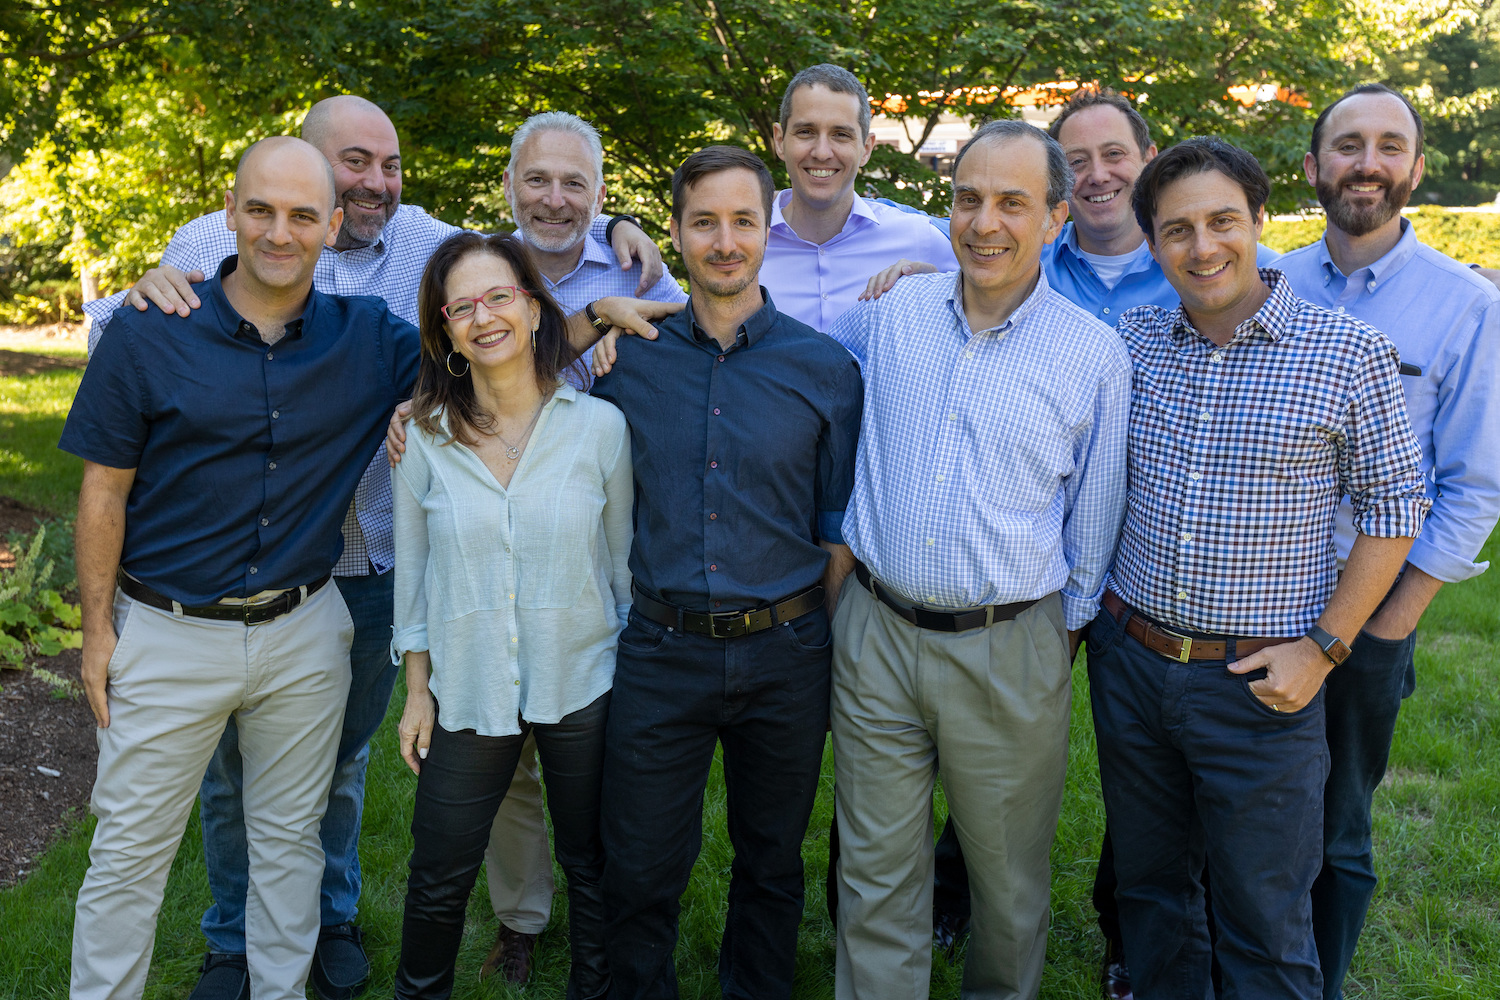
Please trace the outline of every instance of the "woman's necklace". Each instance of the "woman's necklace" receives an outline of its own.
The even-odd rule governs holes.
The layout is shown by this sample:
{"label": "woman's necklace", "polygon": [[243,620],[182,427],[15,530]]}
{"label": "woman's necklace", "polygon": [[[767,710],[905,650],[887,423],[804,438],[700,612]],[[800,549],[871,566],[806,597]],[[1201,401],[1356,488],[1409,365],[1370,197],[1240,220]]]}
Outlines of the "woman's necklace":
{"label": "woman's necklace", "polygon": [[518,461],[522,449],[526,444],[530,433],[537,422],[550,394],[542,397],[532,418],[519,437],[520,445],[512,444],[499,432],[498,424],[494,432],[500,439],[505,446],[506,457],[511,461]]}

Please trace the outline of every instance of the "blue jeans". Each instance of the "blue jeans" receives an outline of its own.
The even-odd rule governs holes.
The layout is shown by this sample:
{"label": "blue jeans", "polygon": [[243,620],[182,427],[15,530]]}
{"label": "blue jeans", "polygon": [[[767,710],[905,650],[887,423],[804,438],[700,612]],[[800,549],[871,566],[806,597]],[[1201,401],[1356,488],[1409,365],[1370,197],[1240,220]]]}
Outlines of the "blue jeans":
{"label": "blue jeans", "polygon": [[776,1000],[790,997],[804,893],[802,845],[819,781],[829,715],[831,634],[827,613],[821,608],[792,621],[740,638],[719,639],[667,629],[632,612],[620,639],[606,740],[601,820],[606,859],[604,878],[607,953],[614,1000],[671,1000],[679,995],[672,953],[677,942],[680,901],[701,846],[703,797],[716,746],[722,743],[728,833],[734,852],[719,965],[720,992],[728,1000]]}
{"label": "blue jeans", "polygon": [[1328,772],[1323,690],[1299,712],[1276,712],[1260,702],[1248,688],[1264,671],[1235,676],[1222,660],[1179,662],[1146,649],[1103,610],[1089,629],[1088,665],[1107,825],[1114,844],[1121,929],[1136,996],[1144,1000],[1211,997],[1209,934],[1199,876],[1206,864],[1211,873],[1217,937],[1212,947],[1222,967],[1224,1000],[1271,997],[1319,1000],[1323,988],[1313,934],[1310,892],[1322,858],[1323,791]]}
{"label": "blue jeans", "polygon": [[1350,656],[1330,674],[1326,686],[1327,740],[1332,765],[1325,788],[1323,865],[1312,891],[1314,931],[1324,979],[1324,1000],[1339,1000],[1377,882],[1371,840],[1373,796],[1385,773],[1401,702],[1415,689],[1415,633],[1401,640],[1385,640],[1361,633],[1352,645]]}
{"label": "blue jeans", "polygon": [[[327,808],[319,834],[325,858],[320,901],[320,922],[325,927],[354,920],[361,886],[358,850],[369,740],[383,721],[397,675],[389,651],[393,610],[393,572],[379,575],[334,578],[356,627],[350,655],[352,678]],[[213,902],[202,918],[201,927],[212,953],[245,954],[245,902],[248,889],[248,855],[242,805],[242,769],[236,721],[231,717],[202,781],[199,797],[205,859]]]}

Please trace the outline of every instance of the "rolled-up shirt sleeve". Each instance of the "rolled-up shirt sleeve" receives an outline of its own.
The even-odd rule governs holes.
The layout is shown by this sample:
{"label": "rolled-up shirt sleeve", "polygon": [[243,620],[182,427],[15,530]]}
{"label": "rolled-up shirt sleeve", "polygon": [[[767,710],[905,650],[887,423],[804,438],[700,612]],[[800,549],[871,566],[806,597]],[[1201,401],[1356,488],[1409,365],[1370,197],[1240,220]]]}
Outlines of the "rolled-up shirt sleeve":
{"label": "rolled-up shirt sleeve", "polygon": [[1339,459],[1340,486],[1352,503],[1356,532],[1374,537],[1417,537],[1431,502],[1426,498],[1421,469],[1421,449],[1410,425],[1398,370],[1399,362],[1395,348],[1382,337],[1364,359],[1351,389],[1348,413]]}
{"label": "rolled-up shirt sleeve", "polygon": [[1066,627],[1070,630],[1082,629],[1097,613],[1125,513],[1128,428],[1132,375],[1128,355],[1122,343],[1117,356],[1096,387],[1090,421],[1080,431],[1074,446],[1074,471],[1065,485],[1065,516],[1062,543],[1069,574],[1061,592]]}
{"label": "rolled-up shirt sleeve", "polygon": [[394,582],[394,626],[391,647],[392,663],[399,663],[406,651],[428,651],[428,602],[426,579],[430,550],[426,513],[422,505],[430,486],[431,470],[417,434],[408,432],[409,446],[401,462],[392,472],[392,489],[394,504],[395,577]]}

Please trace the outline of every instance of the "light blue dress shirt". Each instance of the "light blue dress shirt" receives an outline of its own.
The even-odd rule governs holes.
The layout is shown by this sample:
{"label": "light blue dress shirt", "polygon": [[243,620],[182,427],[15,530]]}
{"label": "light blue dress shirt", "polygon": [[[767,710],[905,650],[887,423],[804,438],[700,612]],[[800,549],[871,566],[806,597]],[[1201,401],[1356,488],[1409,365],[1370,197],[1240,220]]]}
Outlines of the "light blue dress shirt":
{"label": "light blue dress shirt", "polygon": [[853,494],[843,525],[845,540],[876,577],[915,603],[947,609],[1032,600],[1060,591],[1068,629],[1080,629],[1094,616],[1125,511],[1127,427],[1131,385],[1130,356],[1118,335],[1052,290],[1041,273],[1031,294],[1000,327],[973,332],[962,308],[960,274],[909,275],[877,301],[859,304],[828,331],[860,360],[865,383],[864,417]]}
{"label": "light blue dress shirt", "polygon": [[448,731],[472,729],[484,736],[518,735],[520,719],[548,725],[589,704],[612,687],[616,641],[632,602],[628,561],[632,537],[633,477],[627,425],[618,408],[564,385],[546,404],[508,487],[502,487],[475,452],[458,443],[444,445],[412,423],[404,458],[394,471],[396,567],[392,656],[397,663],[407,650],[430,650],[432,665],[431,689],[439,704],[439,724]]}
{"label": "light blue dress shirt", "polygon": [[[1489,565],[1475,560],[1500,517],[1500,290],[1466,266],[1419,242],[1410,223],[1403,219],[1401,239],[1384,257],[1346,277],[1331,260],[1325,239],[1283,255],[1277,264],[1300,297],[1326,308],[1347,313],[1383,332],[1396,346],[1403,364],[1402,380],[1410,420],[1421,447],[1423,472],[1432,508],[1408,556],[1408,562],[1441,581],[1456,582],[1478,575]],[[1338,517],[1336,539],[1340,559],[1346,558],[1354,538],[1351,510],[1346,502]]]}

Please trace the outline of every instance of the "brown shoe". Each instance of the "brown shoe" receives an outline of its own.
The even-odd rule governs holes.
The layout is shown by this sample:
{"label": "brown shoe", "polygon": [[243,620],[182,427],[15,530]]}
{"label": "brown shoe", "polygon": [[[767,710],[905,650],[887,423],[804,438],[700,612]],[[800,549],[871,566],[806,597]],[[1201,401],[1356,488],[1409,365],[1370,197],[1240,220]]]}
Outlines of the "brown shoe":
{"label": "brown shoe", "polygon": [[1134,1000],[1129,970],[1122,951],[1111,942],[1107,942],[1104,959],[1101,965],[1101,994],[1104,1000]]}
{"label": "brown shoe", "polygon": [[529,979],[533,957],[538,935],[520,933],[501,923],[498,929],[495,943],[482,964],[479,975],[482,981],[499,971],[509,983],[524,984]]}

